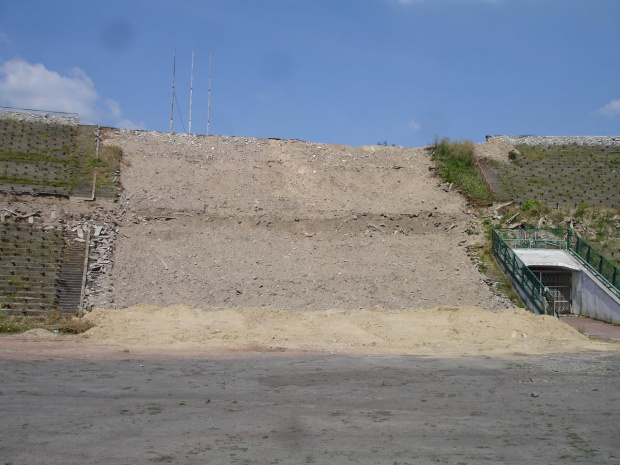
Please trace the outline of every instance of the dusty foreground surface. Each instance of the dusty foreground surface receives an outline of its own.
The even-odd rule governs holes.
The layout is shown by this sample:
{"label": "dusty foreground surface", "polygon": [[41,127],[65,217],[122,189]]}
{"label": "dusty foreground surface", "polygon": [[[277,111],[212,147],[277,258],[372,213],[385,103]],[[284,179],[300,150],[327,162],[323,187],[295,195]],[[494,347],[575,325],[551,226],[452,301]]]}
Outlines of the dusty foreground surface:
{"label": "dusty foreground surface", "polygon": [[509,309],[497,314],[475,307],[446,307],[422,310],[324,311],[295,312],[266,308],[225,309],[205,311],[182,306],[164,307],[140,305],[121,310],[97,310],[86,316],[98,325],[83,335],[68,337],[37,330],[17,336],[0,337],[0,410],[0,455],[6,463],[17,464],[302,464],[529,463],[620,463],[620,399],[617,388],[620,377],[620,345],[594,342],[555,318],[534,316],[524,311]]}
{"label": "dusty foreground surface", "polygon": [[[553,463],[620,464],[620,398],[617,391],[620,369],[619,355],[592,354],[505,358],[476,357],[435,359],[410,356],[334,356],[314,354],[223,354],[145,355],[91,345],[62,342],[64,349],[54,348],[55,342],[28,342],[39,346],[37,352],[13,354],[1,349],[0,424],[0,455],[6,464],[139,464],[162,463],[191,464],[402,464]],[[6,338],[0,338],[0,348],[5,349]]]}

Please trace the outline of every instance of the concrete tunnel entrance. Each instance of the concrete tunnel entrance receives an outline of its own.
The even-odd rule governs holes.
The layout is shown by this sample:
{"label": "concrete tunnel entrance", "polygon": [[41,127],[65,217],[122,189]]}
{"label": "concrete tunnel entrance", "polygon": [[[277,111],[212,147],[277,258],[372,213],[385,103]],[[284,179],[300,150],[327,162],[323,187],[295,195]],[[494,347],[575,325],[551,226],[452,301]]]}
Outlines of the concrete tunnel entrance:
{"label": "concrete tunnel entrance", "polygon": [[[494,255],[506,273],[508,273],[517,292],[531,311],[541,314],[576,314],[615,324],[620,324],[620,290],[617,286],[617,274],[620,270],[593,249],[576,235],[572,236],[565,230],[544,230],[500,230],[494,229],[493,234]],[[576,237],[586,250],[584,257],[579,251],[579,246],[571,247],[570,237]],[[598,257],[598,262],[589,258],[591,253]],[[567,235],[563,239],[558,239],[562,231]],[[529,270],[526,275],[523,269],[524,265]],[[541,284],[546,290],[539,289]]]}
{"label": "concrete tunnel entrance", "polygon": [[547,287],[552,292],[554,299],[554,309],[557,314],[570,314],[572,309],[572,302],[573,298],[572,291],[572,271],[568,271],[563,269],[555,269],[531,266],[530,268],[543,285]]}
{"label": "concrete tunnel entrance", "polygon": [[558,314],[579,314],[599,320],[620,324],[620,300],[595,277],[593,273],[583,266],[572,256],[564,250],[552,249],[512,249],[522,261],[554,295],[554,307]]}
{"label": "concrete tunnel entrance", "polygon": [[580,278],[582,271],[582,267],[576,260],[563,250],[551,249],[514,249],[516,253],[523,262],[552,293],[554,298],[554,309],[556,314],[565,314],[577,313],[581,310],[578,297]]}

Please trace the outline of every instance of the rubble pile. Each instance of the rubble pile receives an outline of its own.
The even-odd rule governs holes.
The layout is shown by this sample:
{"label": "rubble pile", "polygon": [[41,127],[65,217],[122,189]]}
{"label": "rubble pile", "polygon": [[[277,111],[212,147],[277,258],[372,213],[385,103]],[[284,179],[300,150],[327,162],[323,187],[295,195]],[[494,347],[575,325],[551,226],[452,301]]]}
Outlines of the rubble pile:
{"label": "rubble pile", "polygon": [[[91,217],[66,222],[66,231],[77,233],[73,241],[84,242],[88,241],[88,259],[86,271],[86,277],[83,308],[88,310],[99,304],[103,295],[112,291],[107,279],[114,263],[113,257],[114,243],[119,231],[120,217],[111,211],[104,214],[96,214]],[[110,297],[106,297],[107,302]]]}

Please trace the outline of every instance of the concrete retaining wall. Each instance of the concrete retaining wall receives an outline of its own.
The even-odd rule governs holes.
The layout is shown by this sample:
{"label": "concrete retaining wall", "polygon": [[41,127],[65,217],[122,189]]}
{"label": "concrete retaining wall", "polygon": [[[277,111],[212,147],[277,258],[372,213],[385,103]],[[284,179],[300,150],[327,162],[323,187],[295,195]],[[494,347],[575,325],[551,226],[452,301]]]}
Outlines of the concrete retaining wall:
{"label": "concrete retaining wall", "polygon": [[552,146],[571,145],[586,145],[608,147],[620,147],[620,136],[546,136],[524,135],[517,136],[507,135],[486,135],[486,141],[494,140],[504,142],[513,145]]}
{"label": "concrete retaining wall", "polygon": [[537,314],[541,314],[536,308],[535,303],[531,301],[524,289],[521,286],[520,282],[507,275],[512,283],[513,287],[519,296],[526,308],[530,310],[533,313]]}
{"label": "concrete retaining wall", "polygon": [[584,268],[582,271],[573,273],[572,297],[572,313],[578,314],[598,320],[616,324],[620,324],[620,300],[611,293],[608,289],[601,285],[600,281],[591,273]]}
{"label": "concrete retaining wall", "polygon": [[0,108],[0,119],[14,119],[19,121],[34,122],[38,122],[68,125],[77,126],[79,123],[79,118],[77,114],[69,113],[54,113],[31,110]]}

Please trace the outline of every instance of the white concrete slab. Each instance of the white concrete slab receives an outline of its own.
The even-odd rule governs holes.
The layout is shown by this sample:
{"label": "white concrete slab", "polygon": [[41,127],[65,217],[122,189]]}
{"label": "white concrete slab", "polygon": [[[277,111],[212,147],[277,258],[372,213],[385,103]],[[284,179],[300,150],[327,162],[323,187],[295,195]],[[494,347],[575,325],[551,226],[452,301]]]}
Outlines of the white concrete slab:
{"label": "white concrete slab", "polygon": [[513,249],[516,254],[523,262],[527,267],[554,267],[577,271],[582,271],[583,267],[566,251],[555,249]]}

